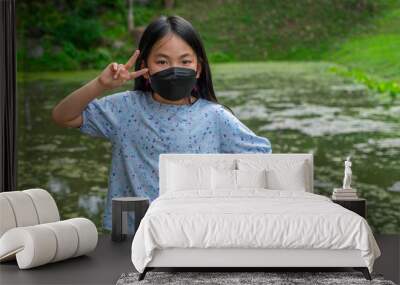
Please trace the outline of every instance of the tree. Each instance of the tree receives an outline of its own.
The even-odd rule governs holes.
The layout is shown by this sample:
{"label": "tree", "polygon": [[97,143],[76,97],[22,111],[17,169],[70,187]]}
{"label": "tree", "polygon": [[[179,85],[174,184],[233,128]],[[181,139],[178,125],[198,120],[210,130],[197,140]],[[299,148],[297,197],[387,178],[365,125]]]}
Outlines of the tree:
{"label": "tree", "polygon": [[134,31],[134,15],[133,0],[127,0],[128,4],[128,13],[127,17],[128,25],[128,29],[129,33],[133,33]]}
{"label": "tree", "polygon": [[173,8],[174,4],[174,0],[164,0],[164,6],[166,9],[170,9]]}

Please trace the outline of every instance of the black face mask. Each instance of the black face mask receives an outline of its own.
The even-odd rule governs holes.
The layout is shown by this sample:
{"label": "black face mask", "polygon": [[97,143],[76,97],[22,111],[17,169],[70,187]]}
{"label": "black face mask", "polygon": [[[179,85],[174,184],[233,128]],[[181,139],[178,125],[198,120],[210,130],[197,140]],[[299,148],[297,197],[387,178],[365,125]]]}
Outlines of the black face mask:
{"label": "black face mask", "polygon": [[191,92],[197,80],[196,75],[196,71],[192,69],[188,68],[178,67],[171,67],[158,72],[150,76],[150,84],[153,90],[158,93],[162,97],[168,100],[175,101],[179,100],[183,98],[191,96]]}

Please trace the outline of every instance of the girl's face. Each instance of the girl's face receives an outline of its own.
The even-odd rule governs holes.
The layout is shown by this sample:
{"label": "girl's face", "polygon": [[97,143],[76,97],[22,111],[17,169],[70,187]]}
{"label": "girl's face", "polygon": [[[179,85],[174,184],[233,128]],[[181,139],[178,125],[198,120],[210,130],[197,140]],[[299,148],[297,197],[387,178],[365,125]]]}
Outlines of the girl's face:
{"label": "girl's face", "polygon": [[[180,67],[191,68],[197,72],[196,78],[199,78],[201,70],[201,65],[198,61],[197,57],[193,49],[183,40],[178,36],[173,33],[170,33],[155,43],[151,50],[147,60],[147,66],[149,69],[148,73],[144,74],[144,78],[149,79],[149,74],[151,75],[159,71],[172,67]],[[145,68],[144,62],[141,63],[141,68]]]}

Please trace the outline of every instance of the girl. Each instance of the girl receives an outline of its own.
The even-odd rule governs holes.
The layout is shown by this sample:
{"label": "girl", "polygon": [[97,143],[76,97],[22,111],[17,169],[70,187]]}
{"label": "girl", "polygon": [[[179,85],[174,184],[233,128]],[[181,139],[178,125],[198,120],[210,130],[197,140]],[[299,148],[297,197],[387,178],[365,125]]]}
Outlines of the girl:
{"label": "girl", "polygon": [[[113,197],[134,196],[148,197],[151,202],[158,197],[159,191],[158,161],[160,153],[237,153],[252,152],[271,153],[271,145],[268,139],[256,135],[218,101],[215,95],[207,57],[199,35],[188,21],[178,16],[161,16],[147,26],[139,42],[139,48],[125,64],[110,63],[97,77],[65,98],[54,107],[52,114],[54,122],[63,127],[76,127],[83,133],[95,137],[101,137],[110,140],[112,144],[112,158],[108,184],[109,188],[103,220],[103,227],[111,231],[111,202]],[[125,81],[135,79],[134,89],[98,98],[105,91],[120,87]],[[128,216],[128,232],[134,224],[134,217]],[[135,71],[129,71],[134,64]]]}

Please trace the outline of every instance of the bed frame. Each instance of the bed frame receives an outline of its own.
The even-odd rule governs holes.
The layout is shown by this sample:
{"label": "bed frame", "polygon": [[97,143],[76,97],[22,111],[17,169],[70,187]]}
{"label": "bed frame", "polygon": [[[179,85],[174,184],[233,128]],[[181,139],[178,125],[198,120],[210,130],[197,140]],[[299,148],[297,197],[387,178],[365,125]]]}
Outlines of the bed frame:
{"label": "bed frame", "polygon": [[[144,270],[139,276],[138,280],[143,280],[147,272],[157,268],[186,267],[186,268],[199,267],[210,267],[214,268],[227,267],[237,269],[237,271],[247,271],[243,268],[275,268],[280,267],[291,268],[302,267],[316,268],[327,267],[325,268],[349,267],[362,272],[367,281],[372,279],[364,261],[361,256],[361,251],[353,249],[338,250],[328,249],[292,249],[252,248],[166,248],[164,249],[155,249],[153,259],[149,262]],[[247,158],[252,158],[262,156],[266,156],[267,159],[276,160],[288,159],[293,160],[307,160],[309,168],[309,185],[308,192],[313,192],[313,158],[312,154],[267,154],[261,153],[219,154],[197,154],[175,153],[160,154],[159,164],[160,186],[160,195],[165,193],[167,160],[179,160],[186,159],[191,161],[198,160],[209,160]]]}

